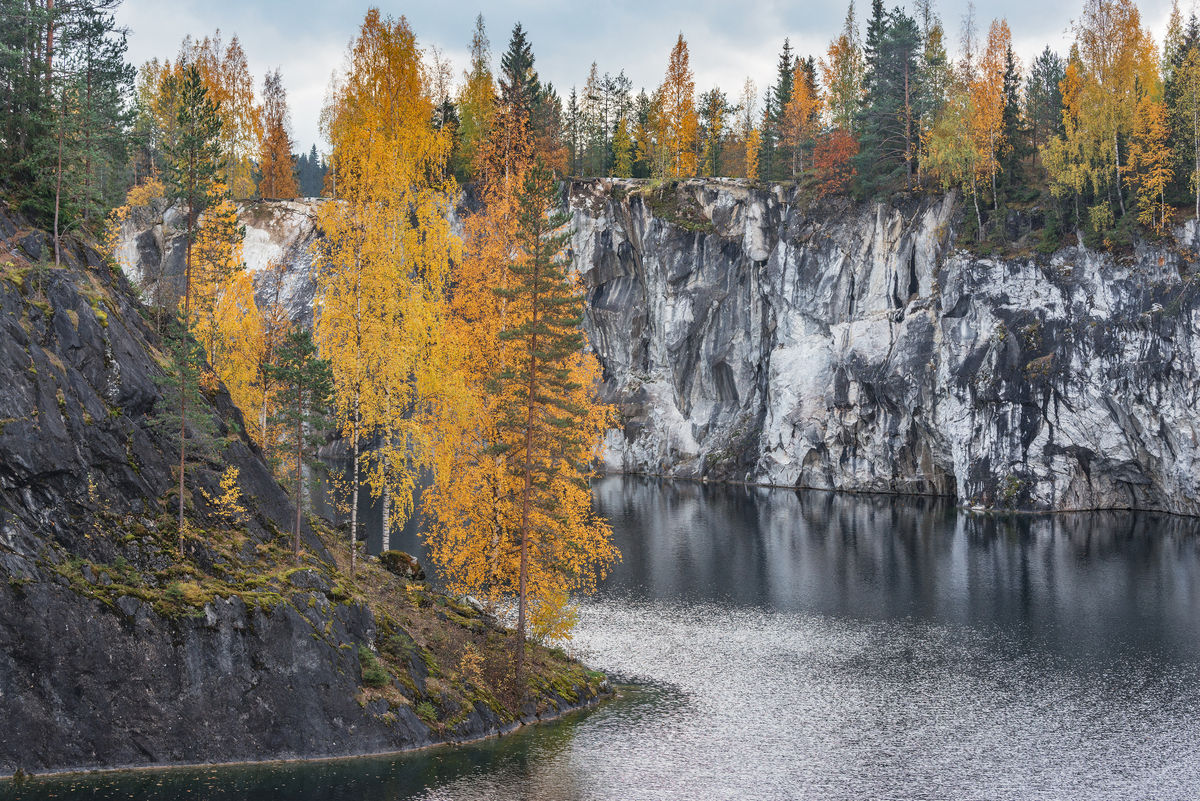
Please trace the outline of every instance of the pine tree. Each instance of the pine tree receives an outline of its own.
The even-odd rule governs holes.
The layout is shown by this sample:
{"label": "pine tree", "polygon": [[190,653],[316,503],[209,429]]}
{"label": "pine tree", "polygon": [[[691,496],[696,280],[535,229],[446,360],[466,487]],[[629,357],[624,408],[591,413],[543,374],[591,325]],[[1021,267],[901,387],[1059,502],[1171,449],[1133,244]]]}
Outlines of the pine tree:
{"label": "pine tree", "polygon": [[539,164],[527,171],[514,205],[519,210],[514,223],[515,256],[502,270],[507,279],[493,290],[504,317],[488,316],[487,327],[499,325],[494,345],[501,355],[480,364],[488,376],[488,414],[482,415],[475,436],[459,438],[455,458],[445,457],[452,470],[440,470],[429,499],[433,522],[426,539],[454,592],[476,592],[491,598],[515,598],[517,603],[516,652],[518,677],[524,674],[524,641],[531,629],[536,633],[559,629],[572,590],[587,590],[617,557],[607,524],[593,515],[588,486],[592,456],[607,419],[607,409],[592,401],[590,391],[598,375],[595,359],[581,352],[585,339],[582,331],[583,295],[562,254],[571,235],[564,228],[568,218],[559,209],[558,186],[549,170]]}
{"label": "pine tree", "polygon": [[[193,251],[198,237],[200,215],[219,196],[215,189],[222,166],[220,138],[222,125],[217,106],[210,98],[197,68],[193,65],[184,69],[180,78],[170,77],[172,83],[177,81],[178,108],[176,117],[177,135],[167,151],[168,183],[171,198],[185,205],[185,236],[186,246],[182,317],[184,329],[190,332],[192,307]],[[181,361],[179,403],[180,445],[178,502],[179,548],[183,550],[186,454],[188,421],[189,373]]]}
{"label": "pine tree", "polygon": [[329,362],[318,357],[316,347],[308,331],[303,328],[291,331],[281,345],[274,364],[267,367],[268,374],[279,389],[279,401],[275,423],[284,434],[294,459],[294,499],[296,507],[293,529],[293,545],[295,564],[300,563],[300,542],[303,500],[303,469],[314,457],[312,452],[318,441],[314,435],[325,428],[332,391],[332,375]]}

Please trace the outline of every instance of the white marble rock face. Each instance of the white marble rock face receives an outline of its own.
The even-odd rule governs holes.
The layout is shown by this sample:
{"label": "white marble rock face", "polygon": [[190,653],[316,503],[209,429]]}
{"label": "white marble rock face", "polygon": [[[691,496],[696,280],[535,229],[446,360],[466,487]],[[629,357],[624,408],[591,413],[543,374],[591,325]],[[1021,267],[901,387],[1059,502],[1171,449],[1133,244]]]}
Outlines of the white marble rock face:
{"label": "white marble rock face", "polygon": [[[568,182],[563,191],[573,231],[571,258],[588,291],[587,334],[604,370],[603,395],[618,406],[622,425],[605,436],[604,468],[619,471],[843,490],[954,495],[968,506],[1047,510],[1133,507],[1200,515],[1200,468],[1197,417],[1200,305],[1191,277],[1200,229],[1188,223],[1162,243],[1138,245],[1131,258],[1068,247],[1051,257],[981,258],[955,247],[956,204],[953,197],[860,205],[837,199],[810,208],[782,187],[756,188],[731,180],[703,179],[659,187],[613,179]],[[284,295],[294,319],[311,321],[316,200],[242,204],[247,268],[257,272],[277,258],[290,265]],[[135,283],[173,258],[162,222],[135,215],[120,240],[120,259]]]}

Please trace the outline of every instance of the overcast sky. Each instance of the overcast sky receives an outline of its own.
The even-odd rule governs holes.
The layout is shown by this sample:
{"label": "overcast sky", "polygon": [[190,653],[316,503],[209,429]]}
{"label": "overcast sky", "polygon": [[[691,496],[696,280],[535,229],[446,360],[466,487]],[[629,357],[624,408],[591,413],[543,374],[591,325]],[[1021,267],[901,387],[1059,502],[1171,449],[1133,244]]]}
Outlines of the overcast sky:
{"label": "overcast sky", "polygon": [[[184,35],[203,36],[220,29],[225,40],[238,34],[259,88],[264,71],[280,67],[292,111],[293,134],[298,148],[306,151],[314,141],[322,148],[317,119],[331,72],[343,66],[346,49],[369,6],[378,5],[385,14],[407,17],[422,47],[435,45],[452,60],[458,78],[465,66],[474,17],[484,13],[495,67],[517,20],[527,29],[540,77],[555,84],[564,100],[572,86],[582,86],[593,60],[601,72],[625,70],[636,88],[651,90],[661,82],[671,47],[680,32],[687,39],[698,93],[718,85],[734,100],[748,76],[762,89],[774,80],[775,61],[785,36],[801,55],[821,55],[842,26],[846,6],[804,1],[756,0],[746,3],[709,0],[595,0],[589,3],[524,0],[473,1],[429,0],[411,4],[292,0],[125,0],[118,12],[118,22],[130,29],[129,58],[135,65],[153,57],[174,59]],[[1069,46],[1069,27],[1083,3],[1052,0],[980,0],[976,5],[977,26],[984,34],[992,17],[1007,16],[1017,53],[1025,64],[1047,44],[1064,54]],[[1140,0],[1143,21],[1161,42],[1171,0]],[[935,2],[956,50],[967,3]],[[870,0],[856,2],[860,26]],[[1180,0],[1186,14],[1195,0]]]}

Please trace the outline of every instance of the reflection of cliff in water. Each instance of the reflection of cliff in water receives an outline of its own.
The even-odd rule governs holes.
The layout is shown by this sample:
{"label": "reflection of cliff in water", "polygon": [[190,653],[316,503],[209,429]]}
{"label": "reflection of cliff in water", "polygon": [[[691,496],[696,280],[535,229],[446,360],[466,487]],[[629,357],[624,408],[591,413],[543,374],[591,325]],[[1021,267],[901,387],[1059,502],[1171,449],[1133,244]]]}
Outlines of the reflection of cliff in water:
{"label": "reflection of cliff in water", "polygon": [[1135,649],[1200,657],[1200,521],[1163,515],[1122,512],[1003,516],[971,515],[940,499],[730,487],[613,477],[596,482],[593,493],[598,511],[610,518],[624,559],[604,585],[605,591],[658,600],[710,602],[867,619],[913,618],[942,624],[1004,629],[1017,635],[1051,639],[1068,651],[1105,644],[1115,650]]}

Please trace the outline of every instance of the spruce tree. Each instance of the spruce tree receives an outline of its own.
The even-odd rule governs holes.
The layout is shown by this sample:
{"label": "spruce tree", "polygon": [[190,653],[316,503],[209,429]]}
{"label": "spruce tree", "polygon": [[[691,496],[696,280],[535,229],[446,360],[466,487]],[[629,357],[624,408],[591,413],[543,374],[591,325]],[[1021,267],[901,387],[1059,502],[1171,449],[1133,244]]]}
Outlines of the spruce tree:
{"label": "spruce tree", "polygon": [[1030,126],[1030,139],[1035,160],[1039,158],[1039,150],[1055,136],[1063,134],[1061,82],[1065,75],[1065,62],[1047,46],[1035,59],[1031,65],[1026,83],[1025,100],[1025,114]]}
{"label": "spruce tree", "polygon": [[1022,166],[1031,149],[1026,122],[1021,112],[1020,84],[1021,78],[1010,42],[1006,50],[1003,83],[1004,105],[1002,112],[1002,136],[1005,143],[1005,149],[1001,158],[1001,172],[1004,188],[1008,192],[1025,184]]}
{"label": "spruce tree", "polygon": [[518,22],[513,29],[508,47],[501,59],[500,90],[502,102],[514,109],[522,109],[528,114],[531,110],[541,91],[540,83],[534,67],[534,58],[531,45],[527,39],[522,25]]}
{"label": "spruce tree", "polygon": [[868,30],[866,54],[865,96],[860,115],[860,151],[856,159],[860,191],[867,196],[875,196],[897,187],[902,180],[906,189],[913,187],[918,143],[920,138],[919,116],[922,94],[922,71],[920,63],[922,37],[917,23],[899,8],[884,14],[880,0],[876,0]]}
{"label": "spruce tree", "polygon": [[278,407],[272,421],[279,429],[294,458],[294,498],[296,506],[293,528],[293,546],[295,563],[299,565],[303,494],[303,468],[315,458],[315,447],[319,441],[318,434],[325,428],[330,410],[333,381],[330,362],[319,358],[309,330],[296,328],[287,335],[276,356],[275,363],[266,366],[266,375],[278,389]]}

